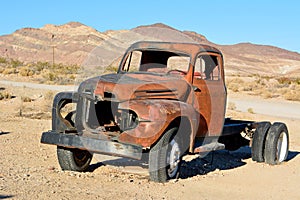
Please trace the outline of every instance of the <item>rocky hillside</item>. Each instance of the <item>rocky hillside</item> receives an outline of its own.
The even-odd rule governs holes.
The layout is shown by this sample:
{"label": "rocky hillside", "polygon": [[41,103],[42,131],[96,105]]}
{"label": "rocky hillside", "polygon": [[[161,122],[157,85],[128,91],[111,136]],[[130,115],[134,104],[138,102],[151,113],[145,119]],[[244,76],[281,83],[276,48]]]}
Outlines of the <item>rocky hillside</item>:
{"label": "rocky hillside", "polygon": [[271,46],[259,45],[248,43],[244,43],[232,45],[219,45],[207,40],[205,36],[189,31],[180,31],[163,24],[155,24],[147,26],[141,26],[128,30],[124,30],[100,32],[83,24],[76,22],[72,22],[59,26],[53,25],[46,25],[41,28],[22,28],[9,35],[0,36],[0,57],[15,59],[26,62],[48,61],[57,63],[72,64],[80,64],[87,63],[97,65],[107,65],[120,56],[130,44],[136,41],[143,40],[177,41],[184,42],[196,42],[213,45],[222,50],[224,54],[227,74],[253,74],[262,73],[266,75],[285,75],[300,76],[300,54]]}

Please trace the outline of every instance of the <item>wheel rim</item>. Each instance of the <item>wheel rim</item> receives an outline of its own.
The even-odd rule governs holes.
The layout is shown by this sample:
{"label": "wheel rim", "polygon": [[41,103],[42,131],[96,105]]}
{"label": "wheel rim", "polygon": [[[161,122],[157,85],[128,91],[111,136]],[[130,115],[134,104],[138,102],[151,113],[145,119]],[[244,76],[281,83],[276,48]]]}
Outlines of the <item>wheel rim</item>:
{"label": "wheel rim", "polygon": [[278,162],[282,162],[286,159],[288,148],[288,141],[287,134],[285,132],[281,132],[281,133],[278,140],[277,145],[277,158]]}
{"label": "wheel rim", "polygon": [[73,154],[74,156],[74,160],[79,167],[80,165],[80,167],[84,165],[89,160],[90,156],[89,157],[90,153],[87,151],[79,150],[75,150]]}
{"label": "wheel rim", "polygon": [[180,158],[180,150],[179,145],[173,138],[172,141],[170,143],[170,150],[167,157],[167,163],[169,166],[169,168],[167,170],[168,176],[171,178],[175,177],[179,168]]}

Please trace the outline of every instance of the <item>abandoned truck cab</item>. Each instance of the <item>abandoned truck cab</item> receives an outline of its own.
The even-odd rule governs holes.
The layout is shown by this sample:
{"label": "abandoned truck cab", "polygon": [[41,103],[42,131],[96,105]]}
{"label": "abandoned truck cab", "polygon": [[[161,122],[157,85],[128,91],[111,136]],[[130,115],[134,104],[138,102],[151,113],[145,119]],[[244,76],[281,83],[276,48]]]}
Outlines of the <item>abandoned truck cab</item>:
{"label": "abandoned truck cab", "polygon": [[[181,159],[186,153],[194,153],[207,152],[220,149],[235,149],[243,145],[249,145],[251,141],[254,145],[253,153],[255,161],[265,161],[265,145],[271,124],[234,120],[225,120],[226,96],[227,96],[224,80],[224,64],[221,52],[215,48],[206,45],[182,43],[148,42],[139,42],[132,45],[123,56],[117,73],[107,74],[89,79],[81,83],[77,92],[66,92],[58,93],[53,101],[52,120],[52,131],[44,132],[40,142],[57,145],[57,154],[60,166],[64,170],[85,171],[90,164],[93,153],[97,153],[139,159],[146,153],[149,157],[149,171],[151,181],[164,182],[169,179],[178,177]],[[288,133],[285,125],[280,124],[281,130],[269,145],[283,144],[283,151],[273,150],[274,156],[267,159],[275,163],[285,160],[288,150]],[[62,113],[62,108],[70,103],[76,103],[76,109],[65,116]],[[245,131],[250,141],[241,137],[240,133]],[[252,142],[254,136],[259,138]],[[281,159],[277,158],[280,153]]]}

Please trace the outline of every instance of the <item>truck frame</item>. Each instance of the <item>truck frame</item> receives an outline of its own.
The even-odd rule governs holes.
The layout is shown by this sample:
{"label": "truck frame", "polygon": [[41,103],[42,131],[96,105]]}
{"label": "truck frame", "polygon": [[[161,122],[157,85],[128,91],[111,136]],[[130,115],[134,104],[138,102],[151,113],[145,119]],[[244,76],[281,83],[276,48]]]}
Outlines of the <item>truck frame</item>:
{"label": "truck frame", "polygon": [[[53,100],[52,117],[52,130],[42,133],[41,143],[57,145],[57,157],[62,170],[84,171],[88,168],[94,153],[125,157],[140,160],[143,155],[148,155],[150,179],[156,182],[165,182],[179,176],[181,160],[184,155],[208,152],[222,149],[235,150],[242,146],[247,145],[251,146],[253,160],[259,162],[265,162],[272,165],[279,164],[287,158],[289,146],[289,134],[286,125],[280,122],[272,123],[237,120],[225,118],[227,92],[225,84],[224,63],[222,53],[217,49],[207,45],[188,43],[151,42],[144,41],[135,43],[128,48],[123,57],[116,73],[102,75],[83,81],[76,92],[62,92],[57,94]],[[63,114],[63,108],[70,103],[75,104],[76,109],[66,115]]]}

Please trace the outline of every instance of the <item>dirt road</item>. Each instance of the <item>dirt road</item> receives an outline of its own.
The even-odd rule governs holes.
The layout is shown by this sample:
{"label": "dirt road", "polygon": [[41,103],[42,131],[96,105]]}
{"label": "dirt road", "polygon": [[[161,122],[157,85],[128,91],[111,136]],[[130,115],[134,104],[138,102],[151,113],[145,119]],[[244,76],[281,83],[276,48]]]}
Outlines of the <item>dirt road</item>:
{"label": "dirt road", "polygon": [[[229,111],[227,115],[238,119],[281,121],[287,123],[290,133],[290,149],[288,161],[278,166],[271,166],[261,163],[252,162],[250,148],[242,148],[235,152],[218,151],[202,159],[196,156],[185,157],[185,161],[181,169],[182,175],[179,180],[169,182],[164,184],[149,182],[146,165],[140,162],[131,162],[129,167],[125,160],[103,161],[103,157],[95,156],[87,173],[67,172],[61,171],[57,162],[55,146],[40,144],[40,137],[42,132],[51,128],[51,119],[39,119],[32,117],[34,115],[20,115],[20,109],[26,114],[40,109],[45,97],[46,90],[23,87],[16,87],[0,84],[0,86],[13,93],[17,98],[0,101],[0,154],[1,158],[0,163],[0,199],[136,199],[222,199],[226,200],[239,199],[299,199],[300,161],[300,133],[299,120],[296,115],[288,118],[284,117],[257,114],[258,110],[253,106],[254,114],[246,112]],[[20,97],[25,94],[43,96],[32,102],[21,103]],[[241,101],[247,101],[242,97],[236,96]]]}
{"label": "dirt road", "polygon": [[228,102],[232,102],[236,105],[236,110],[244,112],[248,112],[248,109],[252,109],[254,113],[267,115],[279,117],[283,118],[287,118],[300,120],[300,104],[299,102],[295,102],[284,100],[280,100],[280,101],[273,99],[263,99],[259,97],[255,96],[245,95],[241,96],[234,94],[236,95],[229,95]]}
{"label": "dirt road", "polygon": [[42,84],[27,82],[21,82],[6,80],[0,80],[0,84],[2,85],[14,87],[20,87],[36,89],[50,90],[55,91],[73,91],[77,89],[77,87],[72,85],[66,85],[68,86],[60,85],[54,85]]}

